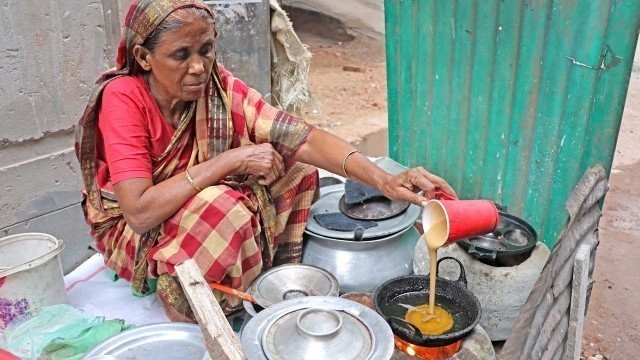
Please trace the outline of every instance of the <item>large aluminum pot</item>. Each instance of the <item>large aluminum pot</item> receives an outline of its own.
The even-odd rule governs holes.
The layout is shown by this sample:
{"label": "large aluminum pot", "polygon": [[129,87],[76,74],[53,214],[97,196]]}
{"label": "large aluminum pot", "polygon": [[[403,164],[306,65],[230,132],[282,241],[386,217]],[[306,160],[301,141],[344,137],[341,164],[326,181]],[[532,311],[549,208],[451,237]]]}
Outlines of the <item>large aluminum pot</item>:
{"label": "large aluminum pot", "polygon": [[364,292],[373,293],[382,283],[394,278],[411,274],[413,263],[413,251],[421,234],[411,225],[397,233],[378,239],[348,240],[329,238],[305,230],[305,243],[302,256],[303,263],[317,266],[328,271],[338,279],[341,293],[356,292]]}

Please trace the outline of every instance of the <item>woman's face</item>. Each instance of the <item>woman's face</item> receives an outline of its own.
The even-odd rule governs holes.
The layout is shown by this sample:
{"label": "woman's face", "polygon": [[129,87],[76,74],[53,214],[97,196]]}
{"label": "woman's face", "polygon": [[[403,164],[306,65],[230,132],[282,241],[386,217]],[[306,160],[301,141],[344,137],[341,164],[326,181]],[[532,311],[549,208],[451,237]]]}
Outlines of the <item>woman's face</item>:
{"label": "woman's face", "polygon": [[154,51],[146,56],[146,60],[150,68],[151,77],[150,82],[157,92],[166,98],[177,99],[185,101],[191,101],[203,96],[211,72],[215,57],[214,46],[215,33],[211,24],[201,17],[192,15],[185,21],[183,25],[174,30],[169,31],[161,35],[159,44]]}

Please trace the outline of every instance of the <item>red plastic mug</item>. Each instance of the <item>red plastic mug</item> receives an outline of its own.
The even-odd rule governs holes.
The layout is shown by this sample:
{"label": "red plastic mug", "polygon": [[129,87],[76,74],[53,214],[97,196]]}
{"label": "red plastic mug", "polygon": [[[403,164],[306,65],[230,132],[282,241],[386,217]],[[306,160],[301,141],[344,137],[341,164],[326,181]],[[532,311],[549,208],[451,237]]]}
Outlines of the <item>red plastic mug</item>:
{"label": "red plastic mug", "polygon": [[[423,227],[425,234],[434,225],[444,221],[446,222],[446,237],[440,241],[442,245],[459,241],[470,237],[482,235],[493,232],[497,228],[499,221],[499,216],[497,208],[494,203],[488,200],[455,200],[448,196],[442,196],[442,199],[436,200],[430,200],[425,202],[422,218]],[[439,191],[436,195],[443,195]]]}

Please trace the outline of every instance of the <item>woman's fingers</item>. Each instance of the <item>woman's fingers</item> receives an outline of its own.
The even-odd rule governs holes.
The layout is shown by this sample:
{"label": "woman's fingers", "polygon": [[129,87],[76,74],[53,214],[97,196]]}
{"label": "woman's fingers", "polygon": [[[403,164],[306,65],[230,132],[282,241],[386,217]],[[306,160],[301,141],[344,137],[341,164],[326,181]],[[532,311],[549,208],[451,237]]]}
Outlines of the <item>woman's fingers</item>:
{"label": "woman's fingers", "polygon": [[428,199],[433,199],[435,196],[436,185],[431,181],[418,169],[410,169],[407,173],[408,179],[411,184],[415,187],[419,188],[420,190],[424,191],[424,196]]}
{"label": "woman's fingers", "polygon": [[275,166],[273,165],[271,166],[264,166],[259,176],[260,177],[258,182],[262,185],[269,185],[272,183],[280,176],[277,171]]}
{"label": "woman's fingers", "polygon": [[443,179],[436,175],[429,172],[425,169],[421,167],[415,168],[419,173],[430,181],[435,187],[456,198],[458,197],[455,192],[451,186]]}
{"label": "woman's fingers", "polygon": [[[385,187],[384,195],[396,200],[409,201],[418,205],[427,198],[433,198],[435,191],[435,186],[413,168],[402,173],[392,176]],[[421,190],[425,190],[425,197],[417,193]]]}
{"label": "woman's fingers", "polygon": [[263,185],[268,185],[285,174],[285,169],[284,160],[280,154],[275,150],[271,144],[265,143],[266,144],[252,145],[253,149],[252,154],[247,160],[248,165],[246,169],[246,173],[258,176],[260,178],[259,183]]}
{"label": "woman's fingers", "polygon": [[274,155],[274,159],[273,163],[277,177],[283,177],[285,173],[285,169],[284,160],[280,154],[274,149],[273,150]]}
{"label": "woman's fingers", "polygon": [[444,179],[430,173],[423,168],[419,167],[410,169],[389,178],[383,187],[385,196],[397,200],[404,200],[420,206],[427,200],[435,198],[436,189],[439,189],[452,196],[457,197],[454,190],[448,184]]}
{"label": "woman's fingers", "polygon": [[410,190],[404,187],[399,187],[397,191],[398,191],[398,198],[409,201],[412,203],[416,205],[421,206],[421,203],[425,201],[425,198],[421,195]]}

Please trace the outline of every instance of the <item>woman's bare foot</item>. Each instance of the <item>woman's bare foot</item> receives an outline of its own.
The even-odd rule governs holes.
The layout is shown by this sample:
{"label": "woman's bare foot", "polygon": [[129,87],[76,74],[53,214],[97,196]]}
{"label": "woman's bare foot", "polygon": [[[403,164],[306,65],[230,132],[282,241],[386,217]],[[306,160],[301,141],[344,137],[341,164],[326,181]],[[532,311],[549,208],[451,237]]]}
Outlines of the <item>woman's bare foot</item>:
{"label": "woman's bare foot", "polygon": [[193,320],[175,310],[175,308],[168,303],[162,296],[158,294],[158,298],[163,307],[165,314],[170,321],[174,322],[197,323]]}

